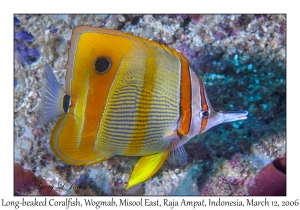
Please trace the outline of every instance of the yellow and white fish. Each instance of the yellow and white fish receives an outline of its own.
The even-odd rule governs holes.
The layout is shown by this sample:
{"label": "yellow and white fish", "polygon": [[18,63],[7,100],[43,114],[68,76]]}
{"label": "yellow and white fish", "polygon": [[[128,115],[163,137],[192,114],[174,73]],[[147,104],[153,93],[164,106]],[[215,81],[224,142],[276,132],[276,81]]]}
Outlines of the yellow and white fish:
{"label": "yellow and white fish", "polygon": [[39,123],[45,123],[57,116],[62,115],[54,129],[50,140],[51,148],[57,156],[68,164],[81,165],[90,165],[106,160],[116,155],[137,156],[142,156],[136,165],[128,182],[127,189],[134,185],[147,180],[158,171],[166,159],[172,164],[186,164],[187,156],[183,145],[196,135],[204,132],[216,125],[227,122],[246,119],[248,111],[216,112],[212,107],[207,96],[203,82],[192,69],[185,58],[175,50],[163,45],[119,31],[85,26],[81,26],[74,29],[72,34],[68,60],[65,84],[66,91],[60,86],[49,66],[45,67],[45,80],[41,103],[38,111]]}

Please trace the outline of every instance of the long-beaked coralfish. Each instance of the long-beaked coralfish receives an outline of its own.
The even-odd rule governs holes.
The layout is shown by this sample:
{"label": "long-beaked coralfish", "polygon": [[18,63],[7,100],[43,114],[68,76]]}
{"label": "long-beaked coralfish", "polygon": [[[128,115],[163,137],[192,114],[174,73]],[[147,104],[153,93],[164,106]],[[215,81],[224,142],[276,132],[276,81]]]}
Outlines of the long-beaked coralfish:
{"label": "long-beaked coralfish", "polygon": [[65,90],[60,86],[49,66],[45,66],[45,80],[40,107],[38,111],[39,123],[45,123],[57,116],[62,115],[55,127],[50,140],[51,148],[57,156],[68,164],[81,165],[90,165],[106,160],[116,155],[137,156],[142,156],[135,166],[127,185],[127,189],[134,185],[147,180],[158,171],[166,159],[172,164],[186,164],[187,156],[183,145],[193,137],[206,131],[213,126],[223,123],[247,118],[248,111],[215,112],[212,107],[207,96],[203,82],[195,73],[184,56],[175,50],[155,42],[114,30],[84,26],[74,28],[72,33],[71,42],[66,69]]}

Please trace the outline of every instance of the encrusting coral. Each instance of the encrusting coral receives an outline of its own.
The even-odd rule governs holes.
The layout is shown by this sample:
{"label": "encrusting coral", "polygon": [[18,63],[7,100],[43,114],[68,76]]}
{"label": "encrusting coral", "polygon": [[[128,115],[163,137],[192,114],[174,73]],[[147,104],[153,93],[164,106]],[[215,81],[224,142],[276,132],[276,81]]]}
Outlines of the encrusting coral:
{"label": "encrusting coral", "polygon": [[39,194],[36,195],[49,196],[56,196],[60,195],[53,189],[53,186],[48,185],[48,184],[45,180],[40,177],[36,177],[32,171],[24,169],[23,168],[20,164],[16,163],[14,165],[14,189],[15,195],[25,195],[29,193],[35,189],[38,189]]}

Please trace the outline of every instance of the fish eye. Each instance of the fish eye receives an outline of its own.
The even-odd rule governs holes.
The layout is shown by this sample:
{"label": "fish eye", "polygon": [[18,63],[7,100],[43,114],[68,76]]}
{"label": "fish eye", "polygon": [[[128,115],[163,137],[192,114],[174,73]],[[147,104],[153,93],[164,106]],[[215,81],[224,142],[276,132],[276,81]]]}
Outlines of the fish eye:
{"label": "fish eye", "polygon": [[209,116],[209,112],[207,111],[202,111],[201,113],[202,117],[208,117]]}
{"label": "fish eye", "polygon": [[111,65],[111,60],[109,58],[103,56],[96,58],[96,59],[94,63],[94,68],[97,73],[103,74],[108,71]]}

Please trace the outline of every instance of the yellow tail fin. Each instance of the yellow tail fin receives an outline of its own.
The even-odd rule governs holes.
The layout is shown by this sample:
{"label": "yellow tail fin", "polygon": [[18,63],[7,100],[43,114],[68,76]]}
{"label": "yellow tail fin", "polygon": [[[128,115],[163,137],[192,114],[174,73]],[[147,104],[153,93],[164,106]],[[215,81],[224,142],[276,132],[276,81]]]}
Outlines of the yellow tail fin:
{"label": "yellow tail fin", "polygon": [[165,152],[141,157],[139,161],[137,162],[126,187],[126,189],[128,189],[134,185],[138,184],[138,183],[146,181],[148,179],[156,173],[162,165],[166,159],[168,155],[168,151],[165,151]]}

